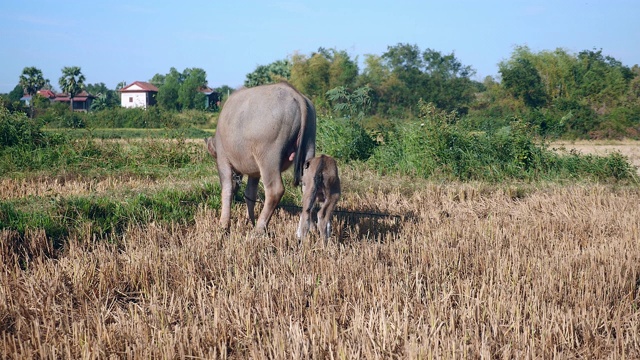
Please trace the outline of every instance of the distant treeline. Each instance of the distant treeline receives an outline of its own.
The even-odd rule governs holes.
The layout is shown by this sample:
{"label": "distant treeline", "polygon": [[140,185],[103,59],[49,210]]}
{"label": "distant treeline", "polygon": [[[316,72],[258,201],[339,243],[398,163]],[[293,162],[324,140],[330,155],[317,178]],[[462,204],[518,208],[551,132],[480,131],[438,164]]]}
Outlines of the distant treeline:
{"label": "distant treeline", "polygon": [[365,116],[374,116],[384,118],[415,118],[419,111],[418,106],[419,100],[434,104],[438,109],[455,112],[464,118],[467,124],[480,130],[488,130],[506,126],[515,118],[522,119],[538,129],[539,134],[581,138],[638,138],[640,134],[640,68],[637,64],[630,68],[614,58],[603,54],[601,50],[584,50],[575,55],[563,49],[535,52],[524,46],[516,48],[509,59],[499,63],[499,78],[487,77],[481,82],[474,80],[475,70],[470,66],[462,64],[453,54],[444,54],[431,49],[421,50],[415,45],[399,44],[391,47],[382,55],[365,55],[363,71],[358,68],[357,59],[352,59],[347,52],[322,48],[308,56],[297,54],[288,59],[261,66],[247,76],[244,86],[252,86],[286,79],[312,99],[321,113],[330,113],[336,109],[336,102],[331,100],[332,89],[339,89],[354,94],[357,89],[366,89],[368,96]]}
{"label": "distant treeline", "polygon": [[[377,123],[418,118],[420,101],[432,104],[439,110],[453,112],[470,129],[478,131],[493,131],[508,126],[515,119],[522,120],[543,136],[574,138],[640,138],[640,66],[630,67],[596,49],[572,53],[562,49],[534,52],[525,46],[515,48],[510,58],[499,63],[499,74],[496,78],[488,76],[482,81],[476,81],[473,66],[462,64],[453,53],[447,54],[431,49],[421,50],[415,45],[401,43],[390,47],[381,55],[364,55],[364,68],[360,69],[358,60],[342,50],[321,48],[308,55],[298,53],[266,65],[260,65],[246,76],[244,86],[249,87],[286,80],[312,99],[320,116],[339,116],[372,119]],[[167,122],[164,111],[177,112],[198,108],[193,96],[196,88],[207,85],[206,74],[202,69],[188,68],[181,72],[172,67],[167,75],[157,74],[149,81],[158,87],[156,115],[165,119],[157,121],[145,120],[141,114],[104,114],[84,122],[76,116],[69,119],[57,109],[50,110],[45,102],[35,99],[33,113],[56,125],[78,126],[93,125],[133,126],[141,122],[146,125]],[[87,84],[86,89],[98,91],[104,96],[93,110],[107,110],[119,107],[116,93],[100,84]],[[3,105],[10,110],[27,110],[14,100],[23,92],[18,88],[13,93],[1,98]],[[216,89],[225,97],[234,90],[225,85]]]}

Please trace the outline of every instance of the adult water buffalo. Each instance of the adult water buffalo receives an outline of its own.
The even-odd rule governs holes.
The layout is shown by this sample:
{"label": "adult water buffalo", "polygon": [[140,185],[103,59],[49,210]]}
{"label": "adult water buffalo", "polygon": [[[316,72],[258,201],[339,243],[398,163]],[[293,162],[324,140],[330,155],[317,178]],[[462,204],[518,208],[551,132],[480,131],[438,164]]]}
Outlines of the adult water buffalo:
{"label": "adult water buffalo", "polygon": [[[272,215],[284,192],[281,173],[294,164],[294,186],[300,183],[303,166],[306,160],[315,157],[316,117],[313,103],[289,84],[283,82],[274,84],[242,89],[233,93],[223,107],[218,122],[215,137],[205,139],[208,150],[216,160],[222,191],[222,205],[220,223],[228,231],[230,227],[230,211],[232,199],[236,189],[234,176],[248,175],[245,193],[248,216],[258,231],[264,232]],[[264,206],[256,224],[254,210],[260,177],[264,185],[265,193]]]}

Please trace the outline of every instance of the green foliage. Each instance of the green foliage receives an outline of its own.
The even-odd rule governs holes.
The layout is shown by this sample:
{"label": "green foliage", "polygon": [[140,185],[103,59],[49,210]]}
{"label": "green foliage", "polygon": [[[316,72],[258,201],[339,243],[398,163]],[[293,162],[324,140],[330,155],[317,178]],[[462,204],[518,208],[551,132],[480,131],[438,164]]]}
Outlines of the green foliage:
{"label": "green foliage", "polygon": [[19,79],[19,84],[24,89],[24,93],[32,97],[30,104],[30,116],[33,117],[33,107],[34,109],[33,99],[37,92],[44,87],[45,83],[49,80],[45,80],[42,74],[42,71],[34,67],[25,67]]}
{"label": "green foliage", "polygon": [[10,103],[17,102],[19,103],[24,93],[24,89],[19,85],[16,85],[12,91],[8,94],[7,99]]}
{"label": "green foliage", "polygon": [[420,122],[397,123],[383,133],[384,141],[377,148],[369,163],[381,172],[402,174],[427,178],[441,179],[499,181],[510,179],[535,180],[548,179],[585,178],[600,181],[637,181],[635,171],[626,158],[618,154],[602,157],[577,155],[562,156],[547,149],[545,145],[535,140],[535,127],[518,118],[512,118],[505,127],[486,132],[473,131],[465,127],[465,123],[459,119],[456,113],[437,110],[433,104],[421,102],[419,106],[421,114]]}
{"label": "green foliage", "polygon": [[516,47],[510,60],[499,64],[503,83],[489,87],[474,105],[475,116],[481,114],[486,117],[513,115],[528,119],[531,124],[538,125],[539,134],[545,136],[549,135],[570,138],[618,138],[627,137],[638,138],[638,131],[640,124],[637,113],[638,74],[611,57],[603,55],[601,50],[587,50],[573,55],[562,49],[535,53],[526,47]]}
{"label": "green foliage", "polygon": [[330,117],[326,118],[319,118],[317,122],[317,148],[319,153],[324,153],[332,156],[344,162],[348,162],[356,160],[365,161],[372,155],[377,144],[366,130],[361,123],[352,119],[337,119]]}
{"label": "green foliage", "polygon": [[153,193],[144,193],[131,197],[120,199],[105,197],[84,196],[55,199],[37,210],[26,209],[17,201],[0,201],[0,228],[14,230],[23,235],[27,229],[44,229],[48,237],[54,240],[54,244],[62,244],[65,237],[73,233],[81,233],[89,231],[91,235],[101,238],[114,234],[120,234],[129,226],[144,224],[152,222],[167,223],[171,222],[186,223],[192,222],[196,211],[203,206],[220,207],[219,190],[213,184],[206,184],[202,187],[190,189],[168,189]]}
{"label": "green foliage", "polygon": [[291,55],[290,62],[284,60],[258,67],[253,73],[247,75],[245,86],[254,86],[289,77],[289,82],[313,101],[319,115],[331,115],[335,111],[346,116],[354,116],[343,100],[346,89],[368,87],[369,115],[389,119],[410,119],[419,115],[420,109],[415,105],[422,99],[447,112],[455,111],[467,126],[475,126],[478,131],[494,130],[508,125],[511,118],[520,118],[542,137],[603,138],[640,137],[640,122],[637,116],[640,103],[640,71],[637,66],[630,69],[614,58],[604,55],[601,50],[587,50],[574,55],[561,48],[551,51],[532,52],[527,46],[517,46],[509,59],[499,64],[501,79],[486,78],[483,82],[473,81],[474,69],[461,63],[453,53],[447,54],[431,49],[421,50],[415,45],[400,43],[390,47],[381,55],[365,55],[363,73],[358,70],[357,61],[350,58],[345,51],[321,48],[308,55],[298,53]]}
{"label": "green foliage", "polygon": [[374,91],[379,93],[380,104],[373,106],[385,110],[389,115],[394,107],[400,107],[408,110],[413,114],[417,115],[419,110],[415,106],[420,99],[433,103],[439,108],[448,111],[454,110],[464,114],[473,100],[477,86],[469,79],[475,72],[471,67],[462,65],[456,58],[454,54],[443,55],[437,51],[430,49],[421,52],[418,46],[400,43],[395,46],[389,46],[387,51],[382,56],[383,66],[387,67],[390,77],[380,88],[374,87]]}
{"label": "green foliage", "polygon": [[161,107],[167,110],[179,110],[196,109],[203,110],[205,105],[205,95],[198,91],[207,86],[206,73],[202,68],[185,68],[182,73],[172,67],[167,75],[157,74],[149,81],[159,88],[156,97],[157,104]]}
{"label": "green foliage", "polygon": [[108,128],[117,129],[121,128],[138,129],[155,129],[168,128],[172,129],[185,128],[196,126],[211,125],[216,114],[200,110],[185,110],[181,112],[169,110],[156,106],[151,106],[146,109],[140,108],[124,108],[118,107],[89,112],[69,112],[66,105],[61,103],[55,103],[37,118],[40,122],[50,128],[67,128],[71,129],[86,128]]}
{"label": "green foliage", "polygon": [[183,138],[188,139],[202,139],[212,135],[213,132],[191,127],[179,127],[177,128],[165,128],[149,129],[127,128],[101,128],[79,129],[45,129],[44,132],[48,134],[61,134],[69,139],[73,140],[82,139],[88,136],[97,139],[105,140],[108,139],[144,139],[148,140],[153,139],[179,139]]}
{"label": "green foliage", "polygon": [[0,201],[0,228],[13,230],[24,236],[27,230],[32,229],[40,229],[44,230],[48,237],[54,239],[60,239],[53,242],[58,246],[62,244],[61,239],[69,234],[67,226],[61,221],[57,221],[52,215],[42,211],[20,210],[14,203],[7,201]]}
{"label": "green foliage", "polygon": [[163,108],[169,110],[177,110],[179,107],[178,99],[180,87],[182,80],[182,76],[176,69],[172,67],[169,73],[163,78],[164,82],[161,84],[156,84],[158,87],[158,92],[156,98],[158,105]]}
{"label": "green foliage", "polygon": [[243,85],[246,87],[251,87],[278,82],[282,80],[288,80],[291,75],[291,63],[286,59],[276,61],[268,65],[258,65],[255,70],[247,75]]}
{"label": "green foliage", "polygon": [[41,124],[37,121],[29,118],[23,113],[10,113],[8,109],[0,106],[0,148],[22,145],[32,148],[40,145],[45,141],[45,136],[41,130]]}
{"label": "green foliage", "polygon": [[328,91],[326,95],[330,103],[333,104],[333,109],[341,116],[351,119],[356,119],[360,121],[364,118],[365,113],[368,112],[371,106],[371,100],[370,96],[371,88],[367,86],[361,87],[351,92],[343,86],[339,86]]}
{"label": "green foliage", "polygon": [[178,91],[178,101],[180,109],[198,109],[203,110],[205,105],[205,95],[200,93],[197,91],[207,85],[206,74],[204,70],[197,68],[188,68],[183,71],[183,77],[184,79]]}
{"label": "green foliage", "polygon": [[329,88],[333,88],[341,86],[346,87],[350,87],[354,86],[357,78],[358,72],[357,58],[352,60],[347,52],[343,50],[339,51],[335,49],[327,49],[320,47],[317,51],[330,61],[329,72]]}
{"label": "green foliage", "polygon": [[71,107],[73,110],[73,98],[84,89],[85,76],[81,73],[81,68],[76,66],[70,67],[65,67],[61,70],[63,75],[59,78],[59,83],[61,90],[69,96],[71,103]]}
{"label": "green foliage", "polygon": [[70,127],[66,125],[69,123],[66,118],[70,113],[67,104],[60,102],[54,102],[44,109],[44,113],[38,116],[38,120],[43,124],[55,127]]}
{"label": "green foliage", "polygon": [[542,79],[531,61],[526,58],[517,58],[509,62],[500,64],[500,73],[502,77],[504,87],[517,99],[522,99],[526,106],[532,108],[537,108],[545,105],[547,101],[545,91],[542,83]]}
{"label": "green foliage", "polygon": [[42,71],[34,67],[25,67],[19,79],[19,84],[23,89],[25,94],[32,96],[36,94],[39,90],[43,88],[46,82],[42,74]]}
{"label": "green foliage", "polygon": [[327,101],[326,94],[331,88],[342,87],[350,88],[355,85],[358,73],[357,61],[351,59],[347,52],[334,49],[318,48],[320,49],[309,56],[298,54],[294,54],[291,58],[291,71],[290,82],[301,92],[309,97],[314,103],[319,112],[329,111],[329,105]]}
{"label": "green foliage", "polygon": [[88,84],[85,86],[85,90],[96,97],[93,101],[91,105],[91,111],[98,111],[107,109],[111,108],[115,108],[120,106],[120,98],[119,94],[115,91],[107,88],[105,84],[101,82],[101,83],[92,84]]}
{"label": "green foliage", "polygon": [[14,174],[38,171],[47,171],[53,175],[60,173],[93,174],[126,172],[143,174],[167,172],[197,165],[207,157],[199,143],[188,142],[178,133],[173,134],[172,141],[156,140],[149,140],[141,142],[132,142],[124,144],[119,142],[108,142],[102,143],[95,140],[88,132],[85,137],[73,139],[64,134],[58,133],[45,134],[38,147],[28,143],[24,143],[13,146],[0,148],[0,174]]}

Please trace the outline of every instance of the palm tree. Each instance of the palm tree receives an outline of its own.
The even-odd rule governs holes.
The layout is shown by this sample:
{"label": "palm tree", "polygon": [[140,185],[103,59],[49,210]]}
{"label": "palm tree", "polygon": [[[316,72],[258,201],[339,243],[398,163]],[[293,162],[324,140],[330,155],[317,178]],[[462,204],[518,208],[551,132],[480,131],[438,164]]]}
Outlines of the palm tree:
{"label": "palm tree", "polygon": [[84,89],[84,84],[85,78],[81,71],[80,67],[73,66],[71,67],[64,67],[62,70],[63,76],[59,80],[59,84],[63,92],[68,94],[70,98],[70,106],[73,111],[73,98]]}
{"label": "palm tree", "polygon": [[48,80],[45,80],[41,71],[35,67],[25,67],[19,79],[19,84],[23,89],[25,94],[31,96],[31,99],[29,103],[30,112],[30,116],[33,116],[33,98],[39,90],[43,88]]}
{"label": "palm tree", "polygon": [[108,108],[109,107],[108,98],[107,94],[99,93],[96,97],[91,104],[91,110],[94,111],[104,110]]}

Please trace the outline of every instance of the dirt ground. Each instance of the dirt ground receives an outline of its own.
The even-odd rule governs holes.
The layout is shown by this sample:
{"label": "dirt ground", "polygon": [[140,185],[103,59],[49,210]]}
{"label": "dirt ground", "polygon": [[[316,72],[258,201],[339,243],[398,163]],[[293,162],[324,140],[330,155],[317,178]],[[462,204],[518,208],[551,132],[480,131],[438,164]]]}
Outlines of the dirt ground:
{"label": "dirt ground", "polygon": [[628,140],[614,141],[611,140],[607,141],[560,141],[552,143],[551,147],[560,151],[565,151],[567,152],[573,149],[584,154],[590,154],[605,155],[614,152],[619,152],[628,157],[632,164],[638,168],[638,172],[640,175],[640,141],[632,140]]}

